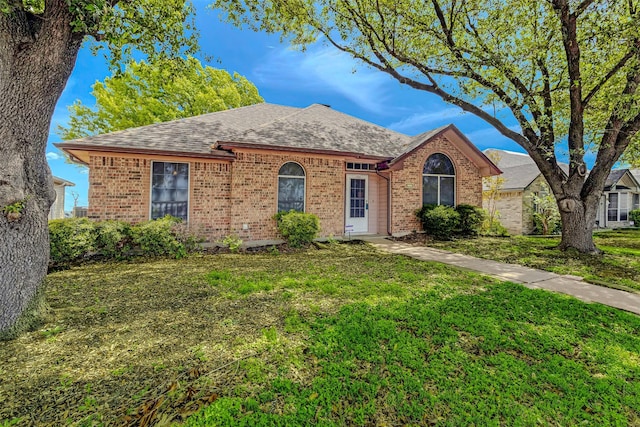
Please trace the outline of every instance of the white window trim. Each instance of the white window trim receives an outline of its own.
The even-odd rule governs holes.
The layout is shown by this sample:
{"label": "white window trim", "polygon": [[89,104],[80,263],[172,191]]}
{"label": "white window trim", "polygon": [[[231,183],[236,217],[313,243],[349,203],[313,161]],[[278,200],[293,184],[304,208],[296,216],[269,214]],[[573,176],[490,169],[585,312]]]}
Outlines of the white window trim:
{"label": "white window trim", "polygon": [[149,204],[148,217],[150,221],[152,218],[153,190],[153,169],[154,163],[165,163],[186,164],[188,169],[188,183],[187,206],[187,218],[185,223],[188,223],[190,219],[191,197],[191,164],[188,162],[164,161],[165,160],[152,160],[150,165],[149,188],[150,189],[149,196]]}
{"label": "white window trim", "polygon": [[285,164],[292,163],[296,164],[301,167],[304,174],[303,176],[295,175],[281,175],[278,173],[277,178],[276,206],[276,213],[280,212],[278,207],[279,205],[279,198],[280,178],[288,178],[303,179],[303,191],[304,189],[303,198],[303,213],[306,213],[306,198],[307,194],[306,185],[306,181],[307,173],[304,167],[299,163],[295,161],[286,161],[279,167],[278,172],[280,171]]}
{"label": "white window trim", "polygon": [[[614,222],[624,222],[629,221],[629,212],[634,209],[629,207],[629,202],[628,198],[631,193],[627,192],[614,191],[607,193],[606,202],[606,215],[607,221]],[[617,202],[615,207],[616,215],[616,220],[609,219],[609,209],[614,210],[610,206],[610,195],[615,194],[617,195]],[[620,219],[621,217],[621,202],[624,197],[625,199],[625,208],[627,215],[627,219],[625,220]],[[633,198],[630,203],[633,204]]]}
{"label": "white window trim", "polygon": [[[441,177],[448,177],[453,178],[453,207],[457,206],[457,182],[456,178],[457,174],[456,167],[455,163],[451,160],[451,156],[443,152],[438,151],[430,154],[424,161],[422,164],[423,166],[423,171],[426,163],[430,157],[436,154],[440,154],[444,156],[448,159],[452,166],[454,170],[454,175],[434,174],[422,174],[423,180],[422,178],[421,187],[422,202],[424,205],[424,177],[432,176],[440,178]],[[437,205],[440,206],[441,204],[441,181],[439,178],[438,180],[437,201]]]}

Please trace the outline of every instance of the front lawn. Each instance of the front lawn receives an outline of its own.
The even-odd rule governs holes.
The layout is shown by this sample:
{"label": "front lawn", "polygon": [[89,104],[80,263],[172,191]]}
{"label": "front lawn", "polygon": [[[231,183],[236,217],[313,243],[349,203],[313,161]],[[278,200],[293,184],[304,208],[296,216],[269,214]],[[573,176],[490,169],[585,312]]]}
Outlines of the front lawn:
{"label": "front lawn", "polygon": [[188,425],[519,425],[638,425],[640,421],[640,318],[629,313],[559,295],[494,280],[447,266],[380,253],[366,245],[342,244],[290,254],[192,256],[186,259],[90,265],[48,275],[47,295],[51,310],[49,321],[40,329],[0,346],[0,425],[163,425],[184,421]]}
{"label": "front lawn", "polygon": [[471,239],[462,239],[451,241],[429,241],[429,246],[482,258],[526,266],[562,274],[569,274],[583,277],[587,281],[602,285],[640,293],[640,228],[598,232],[594,234],[594,242],[605,254],[597,256],[581,254],[575,251],[562,252],[555,249],[560,242],[560,237],[524,236],[515,236],[508,238],[482,237]]}

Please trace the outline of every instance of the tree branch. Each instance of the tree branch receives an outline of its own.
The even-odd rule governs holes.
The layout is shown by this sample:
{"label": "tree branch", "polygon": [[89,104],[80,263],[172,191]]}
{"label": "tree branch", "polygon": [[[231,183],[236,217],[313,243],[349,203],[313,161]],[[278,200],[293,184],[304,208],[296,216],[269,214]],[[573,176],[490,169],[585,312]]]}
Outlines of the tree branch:
{"label": "tree branch", "polygon": [[640,49],[640,39],[636,39],[634,43],[635,47],[629,50],[612,68],[591,90],[588,94],[583,101],[583,106],[586,107],[591,100],[597,93],[617,72],[621,70],[624,66],[634,55],[634,49]]}
{"label": "tree branch", "polygon": [[594,3],[594,0],[585,0],[577,6],[573,14],[577,17],[578,17],[590,6]]}
{"label": "tree branch", "polygon": [[[584,109],[582,101],[582,86],[580,62],[581,51],[577,41],[577,17],[570,12],[569,4],[568,0],[552,0],[553,6],[561,23],[563,42],[568,68],[570,85],[569,89],[570,109],[570,118],[568,140],[570,163],[569,177],[577,186],[577,178],[573,180],[571,179],[577,175],[581,182],[582,177],[576,173],[577,169],[583,165],[584,153],[584,124],[583,119]],[[588,1],[583,2],[585,5]]]}

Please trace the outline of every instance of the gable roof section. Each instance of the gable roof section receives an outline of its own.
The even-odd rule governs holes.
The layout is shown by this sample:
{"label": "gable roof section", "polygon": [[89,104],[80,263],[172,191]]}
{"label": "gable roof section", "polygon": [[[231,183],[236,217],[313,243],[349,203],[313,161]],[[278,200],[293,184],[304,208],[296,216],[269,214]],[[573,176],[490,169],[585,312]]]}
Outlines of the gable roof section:
{"label": "gable roof section", "polygon": [[231,160],[235,157],[232,148],[250,148],[349,155],[380,160],[391,160],[396,163],[437,136],[446,134],[485,175],[497,175],[501,171],[483,154],[452,124],[412,137],[342,113],[320,104],[314,104],[305,108],[289,107],[266,103],[249,106],[99,135],[87,137],[54,145],[73,155],[86,156],[88,151],[95,151],[218,158]]}
{"label": "gable roof section", "polygon": [[216,146],[221,148],[242,147],[269,147],[273,149],[289,149],[326,152],[345,153],[370,157],[391,158],[398,149],[409,140],[408,136],[377,125],[345,114],[320,104],[314,104],[308,107],[253,128],[247,130],[230,139],[220,141]]}
{"label": "gable roof section", "polygon": [[[500,158],[496,162],[503,172],[501,177],[505,180],[502,186],[502,190],[525,190],[541,173],[533,160],[528,154],[496,149],[487,149],[483,152],[489,156],[496,155]],[[567,176],[569,172],[569,165],[564,163],[559,163],[559,167]]]}
{"label": "gable roof section", "polygon": [[494,155],[498,156],[500,158],[495,162],[500,168],[504,169],[516,166],[524,165],[529,164],[535,164],[535,163],[528,154],[524,153],[517,152],[505,150],[493,149],[490,148],[483,151],[483,153],[490,157]]}
{"label": "gable roof section", "polygon": [[298,108],[265,103],[248,106],[171,121],[118,131],[106,134],[91,136],[66,142],[55,144],[60,149],[83,149],[119,152],[150,152],[182,155],[186,154],[227,158],[234,158],[232,154],[220,150],[212,153],[211,146],[216,141],[229,138],[241,132],[295,112]]}
{"label": "gable roof section", "polygon": [[54,185],[61,186],[75,186],[75,183],[72,182],[58,177],[56,176],[52,176]]}
{"label": "gable roof section", "polygon": [[440,136],[444,136],[462,151],[465,156],[481,170],[483,176],[499,175],[503,172],[484,154],[453,124],[445,126],[420,134],[414,137],[403,146],[401,151],[397,154],[390,163],[390,166],[398,164],[405,158],[409,156],[421,147]]}
{"label": "gable roof section", "polygon": [[541,174],[535,162],[530,164],[526,164],[504,168],[502,168],[503,173],[502,176],[504,182],[502,186],[502,190],[523,190],[529,186]]}
{"label": "gable roof section", "polygon": [[[614,186],[616,186],[616,189],[630,189],[636,191],[640,188],[640,184],[630,169],[616,169],[611,171],[606,180],[605,183],[604,191],[611,191]],[[626,184],[631,184],[635,189],[623,184],[622,181],[626,181]]]}

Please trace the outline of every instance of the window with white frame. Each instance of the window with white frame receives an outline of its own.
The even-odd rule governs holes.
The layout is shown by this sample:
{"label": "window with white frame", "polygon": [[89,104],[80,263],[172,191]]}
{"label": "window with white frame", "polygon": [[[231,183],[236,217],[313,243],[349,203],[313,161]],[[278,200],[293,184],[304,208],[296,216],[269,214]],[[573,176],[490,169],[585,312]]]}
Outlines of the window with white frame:
{"label": "window with white frame", "polygon": [[619,193],[608,193],[607,220],[610,221],[618,221],[618,199]]}
{"label": "window with white frame", "polygon": [[181,219],[187,221],[188,217],[189,189],[189,165],[186,163],[164,162],[154,161],[152,164],[151,219],[155,219],[170,215]]}
{"label": "window with white frame", "polygon": [[636,193],[637,194],[633,194],[632,206],[632,210],[635,210],[640,209],[640,194]]}
{"label": "window with white frame", "polygon": [[[608,221],[628,221],[629,203],[629,193],[608,193],[607,218]],[[634,202],[632,199],[632,205]]]}
{"label": "window with white frame", "polygon": [[455,206],[455,170],[452,162],[447,156],[441,153],[434,153],[426,161],[423,168],[423,204],[430,204],[451,206]]}
{"label": "window with white frame", "polygon": [[293,162],[288,162],[281,167],[278,174],[278,212],[294,210],[300,212],[304,212],[305,208],[305,172],[300,164]]}

